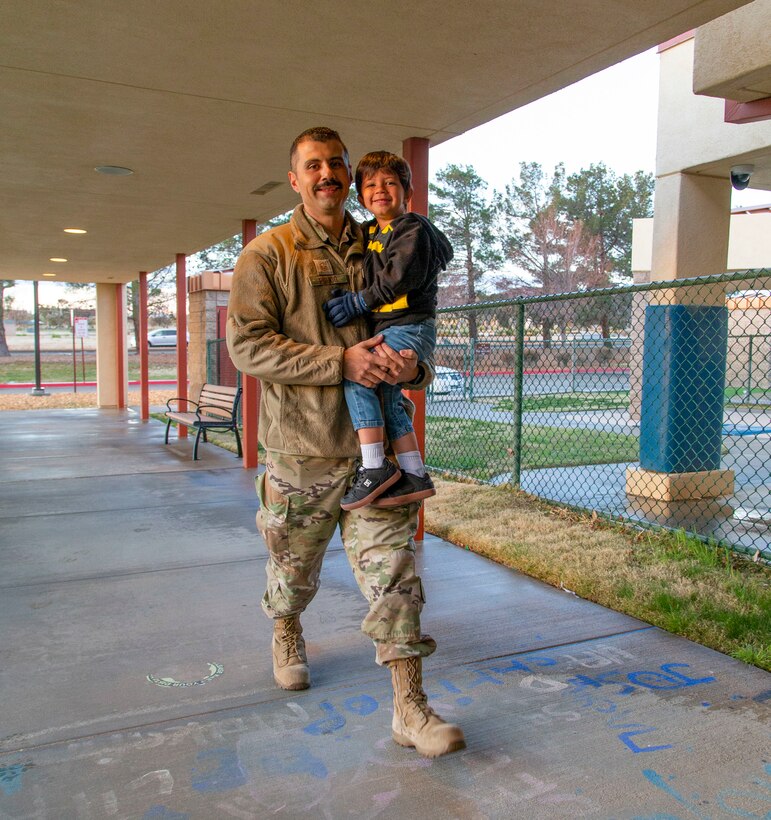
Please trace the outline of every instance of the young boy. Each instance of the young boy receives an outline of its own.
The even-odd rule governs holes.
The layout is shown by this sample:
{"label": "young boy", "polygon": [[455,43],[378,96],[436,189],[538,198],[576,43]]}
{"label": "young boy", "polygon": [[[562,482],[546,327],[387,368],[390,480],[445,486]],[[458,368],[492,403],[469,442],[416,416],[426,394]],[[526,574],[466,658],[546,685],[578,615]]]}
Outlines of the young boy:
{"label": "young boy", "polygon": [[[407,202],[412,194],[410,166],[403,158],[384,150],[366,154],[358,164],[355,175],[358,200],[376,218],[362,226],[368,245],[364,263],[365,287],[360,292],[335,294],[324,306],[327,318],[339,328],[361,314],[370,318],[373,334],[383,334],[385,343],[396,351],[411,349],[424,361],[433,353],[436,336],[437,277],[454,255],[445,235],[423,216],[407,211]],[[377,507],[393,507],[435,495],[434,485],[425,469],[411,421],[402,402],[401,388],[383,382],[376,390],[346,380],[343,384],[348,408],[362,448],[362,464],[351,487],[341,501],[342,509],[351,510],[370,504]],[[395,453],[400,470],[384,456],[384,427]]]}

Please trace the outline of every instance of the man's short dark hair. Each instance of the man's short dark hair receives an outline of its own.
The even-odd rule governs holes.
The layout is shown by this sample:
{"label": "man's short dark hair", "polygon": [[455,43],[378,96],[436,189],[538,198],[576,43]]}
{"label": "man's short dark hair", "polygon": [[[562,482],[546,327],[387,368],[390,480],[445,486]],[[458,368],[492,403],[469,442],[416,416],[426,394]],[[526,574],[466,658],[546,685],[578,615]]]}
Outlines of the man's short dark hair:
{"label": "man's short dark hair", "polygon": [[385,170],[394,173],[398,178],[406,194],[411,189],[411,169],[407,161],[401,157],[393,153],[385,151],[377,151],[369,153],[362,157],[357,166],[355,174],[356,191],[361,194],[363,180],[373,176],[378,170]]}
{"label": "man's short dark hair", "polygon": [[350,164],[348,150],[337,131],[326,127],[314,127],[305,130],[295,138],[291,146],[289,155],[290,163],[290,168],[294,170],[294,163],[298,148],[301,143],[307,141],[313,141],[325,143],[332,141],[338,141],[343,148],[344,155],[346,162]]}

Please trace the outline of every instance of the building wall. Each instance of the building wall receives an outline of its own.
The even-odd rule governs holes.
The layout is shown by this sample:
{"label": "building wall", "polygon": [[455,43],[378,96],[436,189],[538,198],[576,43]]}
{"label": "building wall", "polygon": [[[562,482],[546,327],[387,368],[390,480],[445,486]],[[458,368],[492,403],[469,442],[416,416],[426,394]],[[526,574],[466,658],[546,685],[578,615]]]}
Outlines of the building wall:
{"label": "building wall", "polygon": [[[727,178],[730,164],[752,162],[756,155],[767,154],[771,141],[771,120],[740,125],[724,122],[725,100],[716,98],[696,95],[693,90],[694,72],[694,40],[690,39],[661,52],[656,169],[657,177],[684,171],[693,172],[697,171]],[[723,48],[729,52],[734,43],[727,40]],[[713,169],[710,165],[723,165]]]}
{"label": "building wall", "polygon": [[201,387],[207,380],[207,342],[217,338],[217,311],[219,307],[226,307],[228,303],[232,273],[228,272],[205,272],[188,278],[188,328],[190,336],[188,351],[189,396],[194,399],[199,395]]}

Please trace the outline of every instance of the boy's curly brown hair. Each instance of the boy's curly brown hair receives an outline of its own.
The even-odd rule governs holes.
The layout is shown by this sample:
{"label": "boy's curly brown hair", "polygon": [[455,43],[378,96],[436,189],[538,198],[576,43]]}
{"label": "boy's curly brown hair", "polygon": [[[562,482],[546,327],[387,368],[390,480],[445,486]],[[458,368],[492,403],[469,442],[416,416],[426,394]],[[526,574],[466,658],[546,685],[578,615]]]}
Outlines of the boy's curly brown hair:
{"label": "boy's curly brown hair", "polygon": [[393,153],[385,151],[373,151],[362,157],[357,166],[355,174],[356,191],[360,194],[363,181],[373,175],[380,170],[386,170],[396,174],[406,194],[411,190],[411,180],[412,174],[411,169],[407,161],[401,157]]}

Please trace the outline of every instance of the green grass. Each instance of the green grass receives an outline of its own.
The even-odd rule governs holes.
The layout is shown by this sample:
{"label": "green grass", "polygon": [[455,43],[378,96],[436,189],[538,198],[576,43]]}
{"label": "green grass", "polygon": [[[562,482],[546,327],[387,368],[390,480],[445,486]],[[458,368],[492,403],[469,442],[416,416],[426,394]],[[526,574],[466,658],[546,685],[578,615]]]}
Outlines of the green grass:
{"label": "green grass", "polygon": [[632,616],[771,672],[771,567],[685,533],[648,529],[639,531],[581,512],[559,507],[505,487],[484,487],[437,480],[438,494],[426,508],[427,531],[553,585],[565,587],[590,600]]}
{"label": "green grass", "polygon": [[[35,379],[34,359],[31,354],[29,358],[14,358],[9,361],[0,362],[0,383],[33,383]],[[41,364],[41,381],[45,383],[54,382],[73,382],[73,360],[53,360],[43,357]],[[156,363],[151,360],[149,370],[149,378],[153,380],[176,379],[176,360],[174,356],[168,356],[168,361],[162,360]],[[85,378],[84,380],[82,360],[78,352],[77,359],[77,382],[96,380],[96,363],[93,356],[87,357],[85,363]],[[129,380],[139,379],[139,358],[132,355],[129,359]]]}
{"label": "green grass", "polygon": [[[560,412],[627,409],[629,404],[629,391],[606,391],[604,392],[548,394],[523,396],[523,412]],[[513,400],[509,397],[493,399],[477,399],[479,403],[490,404],[493,411],[513,411]],[[732,387],[725,390],[725,402],[737,397],[744,397],[745,389]],[[771,391],[753,387],[752,396],[759,398],[767,397],[771,402]]]}
{"label": "green grass", "polygon": [[[629,404],[629,391],[607,391],[609,392],[571,393],[540,395],[529,395],[523,397],[523,412],[529,412],[541,411],[546,412],[558,412],[615,409],[626,409]],[[513,411],[513,400],[509,398],[502,398],[492,402],[492,409],[498,411]]]}
{"label": "green grass", "polygon": [[[497,475],[511,471],[513,460],[510,449],[512,442],[512,425],[504,423],[432,416],[427,418],[426,461],[433,468],[454,473],[463,473],[480,480],[486,481]],[[618,433],[581,429],[523,425],[522,432],[523,447],[521,465],[523,469],[605,463],[623,463],[637,460],[639,453],[638,437]]]}

